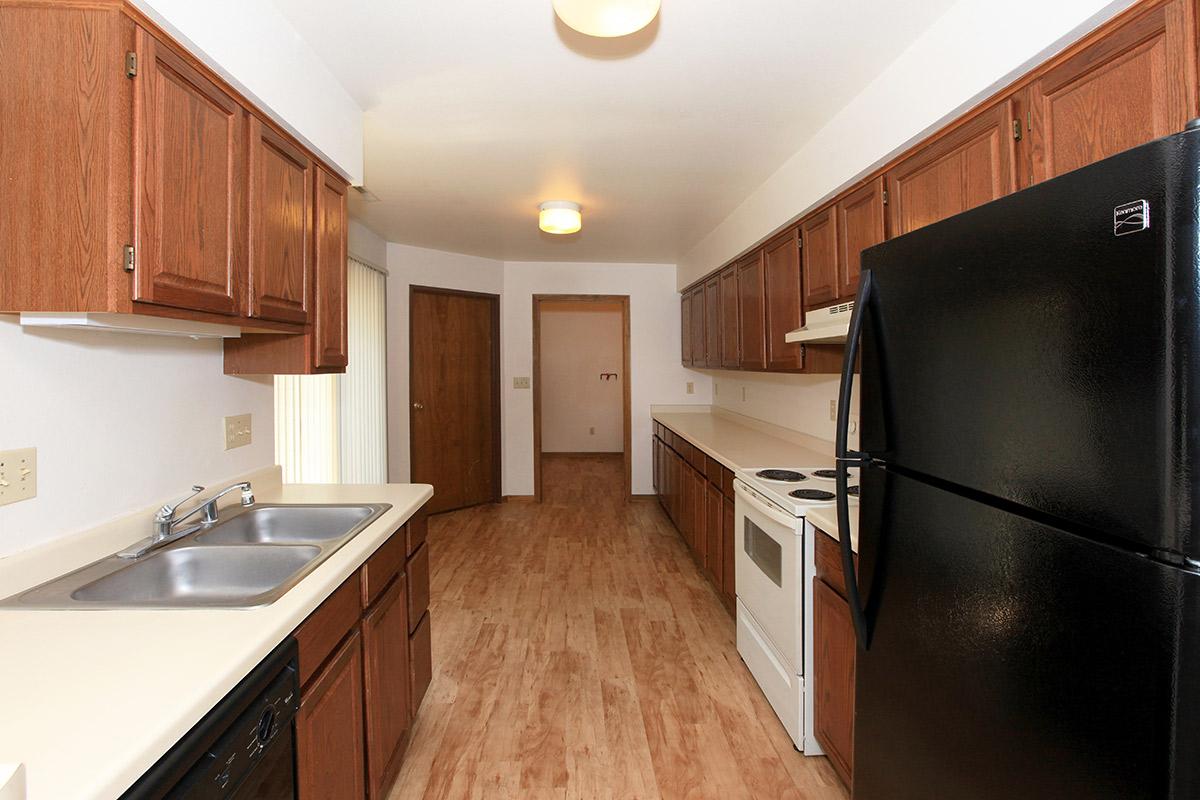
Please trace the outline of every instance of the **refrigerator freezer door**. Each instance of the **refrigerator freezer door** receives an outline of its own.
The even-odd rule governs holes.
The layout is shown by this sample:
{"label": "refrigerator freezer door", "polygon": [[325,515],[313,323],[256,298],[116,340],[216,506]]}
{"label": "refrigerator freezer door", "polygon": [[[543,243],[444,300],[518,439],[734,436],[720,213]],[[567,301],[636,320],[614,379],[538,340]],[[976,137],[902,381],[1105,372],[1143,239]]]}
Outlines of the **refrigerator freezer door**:
{"label": "refrigerator freezer door", "polygon": [[912,800],[932,798],[1010,799],[1016,797],[1101,800],[1198,797],[1196,717],[1200,716],[1200,575],[1034,522],[912,479],[874,468],[863,474],[860,562],[874,638],[857,660],[854,799],[859,800]]}
{"label": "refrigerator freezer door", "polygon": [[[1200,131],[1159,140],[864,251],[863,267],[872,271],[875,285],[863,328],[861,449],[911,470],[1019,504],[1073,529],[1116,537],[1143,551],[1159,549],[1192,555],[1200,551],[1190,521],[1200,518],[1195,469],[1200,433],[1200,291],[1197,279],[1197,201],[1200,196]],[[1148,206],[1149,228],[1132,229],[1120,209]]]}

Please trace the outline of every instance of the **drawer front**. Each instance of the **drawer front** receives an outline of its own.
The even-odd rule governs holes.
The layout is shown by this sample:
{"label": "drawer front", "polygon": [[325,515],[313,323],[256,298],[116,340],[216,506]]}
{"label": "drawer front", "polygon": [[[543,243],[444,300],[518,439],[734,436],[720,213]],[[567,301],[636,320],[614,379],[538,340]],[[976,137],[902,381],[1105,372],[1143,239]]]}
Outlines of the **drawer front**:
{"label": "drawer front", "polygon": [[375,602],[395,577],[403,571],[406,558],[406,534],[403,527],[392,534],[375,552],[367,561],[361,570],[362,608],[366,609]]}
{"label": "drawer front", "polygon": [[[844,573],[842,567],[841,547],[839,542],[824,532],[817,529],[815,548],[815,566],[816,576],[822,580],[845,599],[847,592]],[[855,568],[857,568],[857,556],[854,557]]]}
{"label": "drawer front", "polygon": [[708,456],[705,456],[705,466],[704,470],[707,480],[720,488],[721,485],[721,473],[724,468],[718,461]]}
{"label": "drawer front", "polygon": [[357,626],[361,616],[360,576],[356,571],[298,627],[295,633],[299,651],[299,682],[304,686],[349,632]]}
{"label": "drawer front", "polygon": [[722,466],[721,471],[720,483],[722,492],[725,496],[731,500],[735,498],[733,485],[734,477],[734,472]]}
{"label": "drawer front", "polygon": [[428,608],[430,596],[430,586],[428,546],[423,544],[416,554],[409,559],[407,568],[408,578],[408,616],[410,628],[410,633],[414,631],[421,618]]}
{"label": "drawer front", "polygon": [[406,523],[407,554],[410,558],[426,540],[428,531],[428,516],[422,508]]}
{"label": "drawer front", "polygon": [[431,624],[431,615],[428,611],[419,622],[415,631],[409,638],[410,674],[410,715],[415,717],[432,679]]}

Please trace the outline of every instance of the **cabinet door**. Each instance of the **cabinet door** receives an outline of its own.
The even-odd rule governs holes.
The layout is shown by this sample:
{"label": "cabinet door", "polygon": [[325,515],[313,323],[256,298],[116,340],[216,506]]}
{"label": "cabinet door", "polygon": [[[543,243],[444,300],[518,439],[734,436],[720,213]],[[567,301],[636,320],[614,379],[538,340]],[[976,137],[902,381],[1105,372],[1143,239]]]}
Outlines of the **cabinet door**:
{"label": "cabinet door", "polygon": [[136,36],[139,70],[135,86],[134,132],[135,146],[134,209],[135,241],[134,300],[229,316],[238,314],[247,265],[245,218],[245,111],[236,100],[170,48],[139,27]]}
{"label": "cabinet door", "polygon": [[724,560],[722,551],[723,531],[723,510],[724,500],[719,486],[707,481],[706,486],[706,531],[705,562],[706,568],[714,583],[718,588],[722,587]]}
{"label": "cabinet door", "polygon": [[801,253],[803,272],[804,306],[806,310],[836,301],[838,296],[837,232],[836,228],[837,220],[834,207],[829,207],[806,218],[800,225],[802,246]]}
{"label": "cabinet door", "polygon": [[708,521],[706,511],[706,490],[707,482],[703,474],[692,468],[689,472],[692,483],[692,493],[694,528],[691,543],[693,553],[702,566],[707,568],[707,525]]}
{"label": "cabinet door", "polygon": [[308,323],[311,298],[312,196],[314,183],[312,162],[300,148],[252,115],[249,119],[250,135],[249,171],[249,316],[285,322]]}
{"label": "cabinet door", "polygon": [[410,633],[414,631],[416,626],[428,608],[430,600],[430,582],[429,549],[428,545],[423,545],[414,555],[409,558],[406,571],[408,586],[407,598]]}
{"label": "cabinet door", "polygon": [[739,323],[738,304],[738,285],[737,266],[731,265],[721,271],[719,276],[720,290],[721,346],[720,366],[727,369],[738,369],[740,365]]}
{"label": "cabinet door", "polygon": [[693,289],[689,294],[692,356],[692,364],[696,367],[704,367],[707,363],[706,338],[706,326],[704,292],[704,287],[702,285]]}
{"label": "cabinet door", "polygon": [[426,612],[409,638],[410,682],[410,717],[415,717],[432,680],[431,621],[431,610]]}
{"label": "cabinet door", "polygon": [[1012,125],[1014,117],[1012,100],[1004,100],[954,129],[923,146],[887,173],[891,236],[901,235],[1015,191],[1015,158]]}
{"label": "cabinet door", "polygon": [[296,721],[297,751],[296,755],[297,793],[299,800],[359,800],[366,797],[365,774],[363,697],[363,662],[360,636],[356,633],[346,641],[324,670],[303,693]]}
{"label": "cabinet door", "polygon": [[722,590],[728,607],[733,608],[736,600],[735,571],[735,563],[736,549],[738,545],[735,528],[735,501],[727,496],[723,498],[722,537],[721,549],[723,562],[722,571]]}
{"label": "cabinet door", "polygon": [[1034,179],[1038,181],[1057,176],[1132,147],[1181,130],[1187,121],[1196,116],[1195,34],[1190,1],[1174,0],[1149,10],[1127,22],[1040,77],[1031,86],[1032,129],[1031,134]]}
{"label": "cabinet door", "polygon": [[720,287],[720,276],[714,276],[705,282],[704,287],[705,322],[705,349],[706,353],[705,366],[711,369],[721,368],[722,352],[721,336],[722,328]]}
{"label": "cabinet door", "polygon": [[379,600],[363,617],[362,636],[364,655],[364,686],[369,794],[370,798],[383,798],[387,780],[395,771],[403,754],[410,719],[409,702],[409,630],[406,597],[406,576],[401,574]]}
{"label": "cabinet door", "polygon": [[799,230],[794,228],[765,246],[763,254],[764,290],[766,313],[766,341],[767,369],[781,371],[798,370],[803,367],[803,351],[800,344],[784,342],[786,333],[801,327],[803,323]]}
{"label": "cabinet door", "polygon": [[314,364],[317,369],[338,369],[347,366],[347,325],[346,312],[347,258],[347,228],[346,185],[341,179],[319,167],[316,171],[315,218],[315,312],[313,336],[314,340]]}
{"label": "cabinet door", "polygon": [[853,298],[858,288],[862,250],[883,242],[885,238],[885,207],[883,201],[883,180],[882,175],[844,198],[836,205],[836,225],[838,237],[838,281],[837,292],[840,299]]}
{"label": "cabinet door", "polygon": [[815,651],[813,668],[815,685],[814,732],[837,772],[848,785],[852,784],[853,764],[854,694],[856,659],[856,641],[848,603],[823,581],[813,578],[814,597],[813,614]]}
{"label": "cabinet door", "polygon": [[759,250],[739,262],[736,267],[738,318],[740,353],[740,368],[745,369],[766,369],[766,322],[764,288],[763,252]]}
{"label": "cabinet door", "polygon": [[684,366],[693,366],[692,332],[691,325],[691,308],[690,293],[681,293],[681,361]]}
{"label": "cabinet door", "polygon": [[683,459],[679,457],[679,472],[680,476],[679,493],[680,511],[677,525],[684,541],[690,549],[694,549],[695,515],[694,483],[691,477],[692,470]]}

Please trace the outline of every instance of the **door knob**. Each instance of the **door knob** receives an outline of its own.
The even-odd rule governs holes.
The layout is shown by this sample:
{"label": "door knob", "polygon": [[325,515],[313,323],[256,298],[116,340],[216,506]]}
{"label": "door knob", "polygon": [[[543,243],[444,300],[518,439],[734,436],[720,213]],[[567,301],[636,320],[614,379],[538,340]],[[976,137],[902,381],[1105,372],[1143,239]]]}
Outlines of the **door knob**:
{"label": "door knob", "polygon": [[414,409],[420,410],[424,408],[423,404],[419,402],[414,402],[412,405]]}

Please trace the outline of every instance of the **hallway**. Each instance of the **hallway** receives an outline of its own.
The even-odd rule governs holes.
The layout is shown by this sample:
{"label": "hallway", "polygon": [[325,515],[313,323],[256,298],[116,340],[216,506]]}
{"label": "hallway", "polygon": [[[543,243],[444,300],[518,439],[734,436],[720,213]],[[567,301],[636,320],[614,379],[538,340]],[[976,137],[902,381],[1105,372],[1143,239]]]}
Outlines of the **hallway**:
{"label": "hallway", "polygon": [[621,502],[621,456],[549,456],[544,460],[546,502],[487,505],[433,517],[430,524],[434,673],[392,800],[415,798],[613,798],[753,798],[822,800],[847,796],[825,759],[799,755],[737,655],[732,621],[656,503],[647,498]]}

